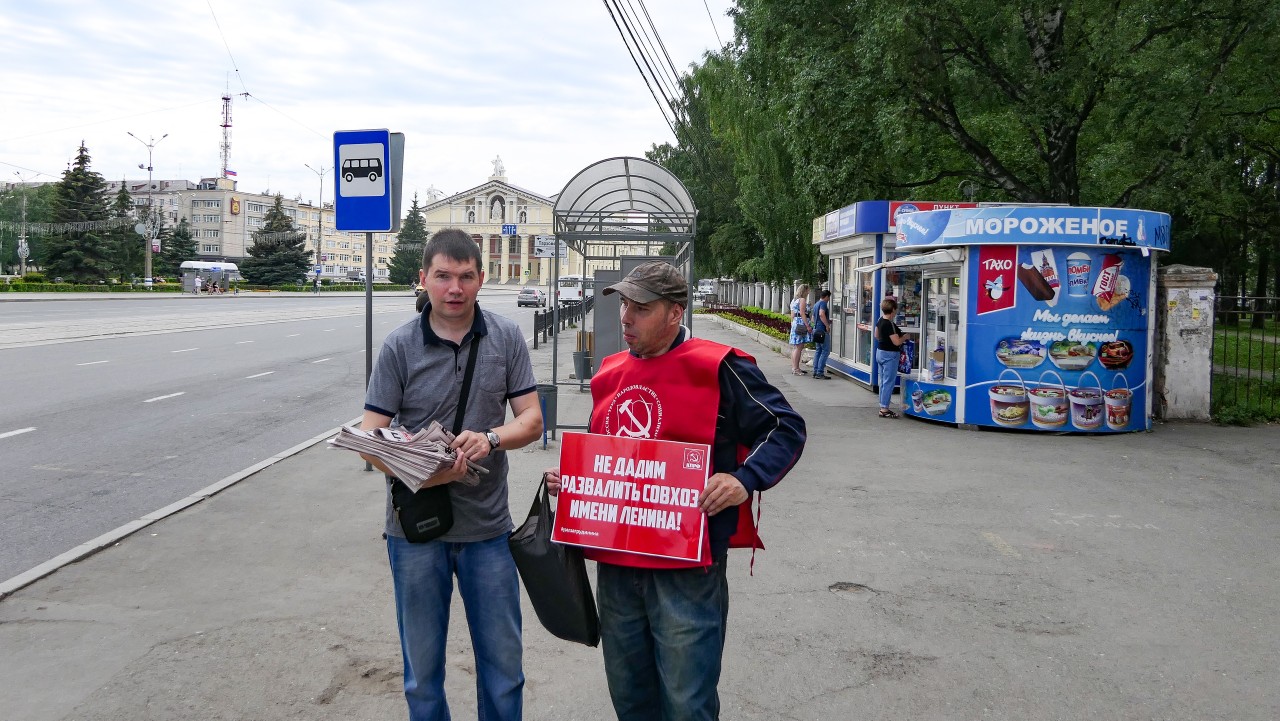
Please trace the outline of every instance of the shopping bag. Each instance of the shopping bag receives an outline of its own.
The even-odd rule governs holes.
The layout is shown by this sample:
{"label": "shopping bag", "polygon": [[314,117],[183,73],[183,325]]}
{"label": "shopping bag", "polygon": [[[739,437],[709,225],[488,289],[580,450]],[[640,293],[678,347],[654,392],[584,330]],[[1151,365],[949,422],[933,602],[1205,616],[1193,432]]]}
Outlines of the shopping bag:
{"label": "shopping bag", "polygon": [[594,647],[598,645],[600,638],[600,624],[581,548],[552,542],[551,537],[554,518],[544,480],[540,485],[526,520],[509,538],[509,546],[523,584],[539,620],[546,630],[556,637]]}
{"label": "shopping bag", "polygon": [[899,372],[903,374],[910,374],[914,368],[916,356],[916,343],[912,340],[905,340],[902,346],[899,362]]}

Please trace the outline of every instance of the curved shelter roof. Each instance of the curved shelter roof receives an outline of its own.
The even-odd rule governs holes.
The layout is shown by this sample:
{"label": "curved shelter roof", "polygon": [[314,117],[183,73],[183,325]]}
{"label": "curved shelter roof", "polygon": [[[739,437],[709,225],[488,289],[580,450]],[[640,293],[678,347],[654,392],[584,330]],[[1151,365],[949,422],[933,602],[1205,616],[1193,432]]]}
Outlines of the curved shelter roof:
{"label": "curved shelter roof", "polygon": [[696,210],[687,189],[678,178],[656,163],[636,157],[615,157],[587,166],[569,181],[557,197],[554,212],[557,236],[567,240],[652,240],[655,234],[679,236],[667,239],[672,241],[691,240],[696,230]]}

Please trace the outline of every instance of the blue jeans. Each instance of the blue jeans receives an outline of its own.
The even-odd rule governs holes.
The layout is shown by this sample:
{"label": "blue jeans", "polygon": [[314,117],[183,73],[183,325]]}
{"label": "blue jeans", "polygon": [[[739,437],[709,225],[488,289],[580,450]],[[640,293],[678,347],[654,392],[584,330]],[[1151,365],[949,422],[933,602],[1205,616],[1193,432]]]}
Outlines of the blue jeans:
{"label": "blue jeans", "polygon": [[822,344],[815,343],[815,354],[813,360],[814,375],[819,376],[825,374],[826,363],[831,350],[831,337],[828,330],[827,334]]}
{"label": "blue jeans", "polygon": [[598,567],[597,592],[606,676],[613,705],[619,721],[712,721],[719,718],[718,683],[727,624],[728,592],[724,555],[707,568],[679,570],[656,570],[624,567],[601,563]]}
{"label": "blue jeans", "polygon": [[887,351],[877,348],[875,352],[875,358],[878,371],[879,395],[879,403],[881,408],[889,408],[893,391],[897,381],[898,367],[901,355],[901,351]]}
{"label": "blue jeans", "polygon": [[446,643],[454,576],[456,574],[469,628],[476,665],[478,719],[485,720],[518,721],[522,716],[522,692],[523,686],[520,593],[516,568],[507,543],[507,533],[490,540],[466,543],[430,542],[416,545],[394,535],[386,538],[395,591],[396,610],[404,665],[404,686],[410,721],[449,721],[450,715],[444,689]]}

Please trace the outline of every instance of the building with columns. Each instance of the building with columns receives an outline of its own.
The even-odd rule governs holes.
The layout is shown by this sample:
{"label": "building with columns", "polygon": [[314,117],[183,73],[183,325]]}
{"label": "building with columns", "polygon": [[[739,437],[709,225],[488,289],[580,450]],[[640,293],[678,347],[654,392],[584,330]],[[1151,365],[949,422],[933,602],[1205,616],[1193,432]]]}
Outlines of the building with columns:
{"label": "building with columns", "polygon": [[[500,157],[493,160],[493,173],[485,183],[450,196],[437,198],[429,197],[423,208],[424,221],[429,234],[452,226],[473,235],[485,261],[486,282],[522,285],[547,285],[551,276],[551,259],[534,257],[534,236],[554,234],[553,209],[556,200],[509,183]],[[560,271],[561,275],[582,271],[568,269],[572,259],[564,259]]]}

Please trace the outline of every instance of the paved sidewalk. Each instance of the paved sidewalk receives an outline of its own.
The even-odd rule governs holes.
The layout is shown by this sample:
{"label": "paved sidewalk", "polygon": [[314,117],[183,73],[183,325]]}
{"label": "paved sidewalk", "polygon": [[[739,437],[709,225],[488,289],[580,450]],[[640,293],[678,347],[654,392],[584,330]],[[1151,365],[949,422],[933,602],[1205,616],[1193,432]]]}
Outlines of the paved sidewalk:
{"label": "paved sidewalk", "polygon": [[[807,419],[811,444],[790,476],[764,499],[762,533],[770,550],[759,553],[751,576],[746,553],[730,556],[730,625],[721,687],[725,719],[1274,719],[1279,717],[1280,601],[1280,427],[1240,428],[1160,424],[1153,433],[1090,437],[962,430],[912,419],[876,419],[874,395],[848,382],[791,377],[785,357],[700,315],[697,334],[746,348]],[[224,719],[403,719],[398,642],[381,528],[383,481],[347,453],[314,446],[0,600],[0,716],[9,721]],[[599,651],[550,638],[525,605],[526,719],[611,719]],[[455,597],[447,686],[456,719],[474,718],[474,670],[460,603]],[[524,519],[541,469],[555,462],[554,443],[511,453],[513,517]],[[565,386],[558,393],[561,420],[586,419],[587,395]],[[540,379],[549,376],[550,348],[533,352]],[[567,378],[573,338],[562,335],[561,379]]]}

